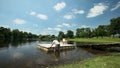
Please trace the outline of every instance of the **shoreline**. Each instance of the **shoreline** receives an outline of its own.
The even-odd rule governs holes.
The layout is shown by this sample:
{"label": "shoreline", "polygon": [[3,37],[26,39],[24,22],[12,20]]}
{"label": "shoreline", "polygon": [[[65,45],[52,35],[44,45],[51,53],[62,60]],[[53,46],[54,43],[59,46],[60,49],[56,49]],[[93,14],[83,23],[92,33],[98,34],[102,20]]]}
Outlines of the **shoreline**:
{"label": "shoreline", "polygon": [[112,66],[112,68],[119,68],[120,64],[120,63],[117,62],[120,62],[119,58],[120,60],[120,53],[111,53],[111,55],[105,56],[98,56],[94,58],[90,58],[82,60],[83,61],[78,61],[68,64],[62,65],[58,65],[54,67],[49,67],[52,68],[77,68],[75,67],[80,68],[98,68],[96,67],[100,66],[100,68],[108,68]]}

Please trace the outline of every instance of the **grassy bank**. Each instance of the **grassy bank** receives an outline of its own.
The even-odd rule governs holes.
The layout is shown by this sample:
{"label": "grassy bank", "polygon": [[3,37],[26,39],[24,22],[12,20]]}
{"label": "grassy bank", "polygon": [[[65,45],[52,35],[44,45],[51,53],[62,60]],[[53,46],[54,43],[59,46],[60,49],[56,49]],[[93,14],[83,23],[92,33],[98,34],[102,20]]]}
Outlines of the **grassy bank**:
{"label": "grassy bank", "polygon": [[62,65],[54,67],[55,68],[119,68],[120,66],[120,56],[103,56],[94,58],[91,59],[87,59],[83,61],[79,62],[71,63],[73,64]]}
{"label": "grassy bank", "polygon": [[80,42],[91,43],[120,43],[120,38],[118,38],[106,37],[100,38],[102,37],[98,38],[80,38],[68,39],[68,41]]}

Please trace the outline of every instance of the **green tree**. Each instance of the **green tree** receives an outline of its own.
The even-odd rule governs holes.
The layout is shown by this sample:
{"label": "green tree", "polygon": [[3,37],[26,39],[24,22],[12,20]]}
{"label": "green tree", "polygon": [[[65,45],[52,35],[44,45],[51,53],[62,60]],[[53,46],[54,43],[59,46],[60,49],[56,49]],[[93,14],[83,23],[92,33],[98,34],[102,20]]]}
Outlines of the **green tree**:
{"label": "green tree", "polygon": [[15,41],[19,40],[23,40],[32,39],[38,38],[39,37],[35,34],[25,32],[21,31],[20,31],[17,29],[15,29],[11,31],[10,28],[8,28],[0,27],[0,39],[5,40],[10,40],[8,41],[13,40],[14,41],[15,39]]}
{"label": "green tree", "polygon": [[0,40],[5,40],[4,34],[0,33]]}
{"label": "green tree", "polygon": [[91,37],[91,29],[89,28],[78,28],[76,31],[76,37],[80,37],[78,38],[82,37],[80,38],[86,38],[84,37],[89,38]]}
{"label": "green tree", "polygon": [[18,29],[14,29],[12,32],[12,40],[19,40],[20,36],[19,31]]}
{"label": "green tree", "polygon": [[81,28],[77,28],[76,31],[76,37],[79,38],[80,36],[79,37],[80,29]]}
{"label": "green tree", "polygon": [[86,36],[85,34],[86,34],[85,32],[85,28],[81,28],[79,33],[79,37],[83,37],[82,38]]}
{"label": "green tree", "polygon": [[109,33],[107,25],[99,25],[98,27],[93,30],[93,33],[95,37],[99,37],[100,36],[101,37],[110,35],[109,34]]}
{"label": "green tree", "polygon": [[73,38],[74,36],[74,35],[73,31],[69,30],[68,29],[66,36],[68,38]]}
{"label": "green tree", "polygon": [[91,33],[92,33],[90,28],[85,28],[85,37],[90,38],[91,37]]}
{"label": "green tree", "polygon": [[58,35],[58,39],[61,40],[64,38],[65,38],[65,36],[64,32],[60,31]]}
{"label": "green tree", "polygon": [[110,21],[109,29],[110,31],[111,36],[112,35],[119,34],[120,36],[120,17],[116,17],[118,18],[112,18]]}
{"label": "green tree", "polygon": [[11,30],[8,28],[0,27],[0,31],[1,39],[8,40],[12,39],[11,38]]}
{"label": "green tree", "polygon": [[55,35],[51,35],[51,41],[55,39],[57,37]]}
{"label": "green tree", "polygon": [[51,41],[54,36],[51,38],[51,35],[41,35],[40,33],[39,38],[40,40],[45,41]]}

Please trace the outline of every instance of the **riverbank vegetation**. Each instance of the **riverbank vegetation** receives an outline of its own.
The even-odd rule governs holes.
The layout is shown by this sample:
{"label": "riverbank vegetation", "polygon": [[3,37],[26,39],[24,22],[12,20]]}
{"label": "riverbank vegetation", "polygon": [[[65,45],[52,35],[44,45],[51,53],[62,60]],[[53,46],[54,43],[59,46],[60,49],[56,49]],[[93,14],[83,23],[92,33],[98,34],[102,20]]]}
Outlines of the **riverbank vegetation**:
{"label": "riverbank vegetation", "polygon": [[17,29],[11,30],[10,28],[0,27],[0,40],[4,40],[9,41],[7,40],[12,41],[26,40],[35,40],[35,39],[39,37],[35,34],[33,34],[29,32],[30,33],[26,32],[20,31]]}
{"label": "riverbank vegetation", "polygon": [[53,67],[55,68],[119,68],[120,66],[120,62],[119,64],[120,60],[120,57],[118,56],[99,56],[99,57],[88,59],[81,61],[75,62],[71,64],[61,65]]}
{"label": "riverbank vegetation", "polygon": [[115,37],[117,38],[113,37],[115,38],[111,37],[101,37],[103,38],[99,37],[98,38],[96,37],[92,38],[80,38],[68,39],[68,41],[80,42],[87,43],[104,43],[102,44],[107,43],[120,43],[120,38]]}

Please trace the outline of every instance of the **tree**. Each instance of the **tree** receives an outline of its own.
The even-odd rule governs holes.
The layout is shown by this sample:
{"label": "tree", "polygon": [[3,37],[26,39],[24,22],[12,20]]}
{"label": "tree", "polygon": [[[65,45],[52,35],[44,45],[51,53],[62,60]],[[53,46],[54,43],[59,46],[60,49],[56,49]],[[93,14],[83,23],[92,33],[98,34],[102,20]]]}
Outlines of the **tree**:
{"label": "tree", "polygon": [[0,40],[5,40],[4,34],[0,33]]}
{"label": "tree", "polygon": [[85,28],[85,34],[86,36],[85,37],[89,38],[93,35],[90,34],[92,33],[90,28]]}
{"label": "tree", "polygon": [[99,36],[104,37],[102,36],[107,36],[108,34],[107,26],[105,25],[99,25],[98,28],[97,28],[92,32],[94,32],[94,36],[98,36],[97,37]]}
{"label": "tree", "polygon": [[26,41],[28,38],[28,33],[27,32],[23,32],[23,37]]}
{"label": "tree", "polygon": [[3,39],[7,40],[11,39],[11,30],[8,28],[0,27],[0,31],[1,39]]}
{"label": "tree", "polygon": [[52,35],[41,35],[40,33],[39,38],[40,40],[45,41],[50,41],[54,38],[52,37],[56,37],[54,35],[50,36]]}
{"label": "tree", "polygon": [[64,38],[65,38],[65,36],[64,32],[60,31],[58,35],[58,39],[61,40]]}
{"label": "tree", "polygon": [[7,41],[14,40],[22,40],[33,39],[38,38],[38,36],[34,34],[21,31],[20,31],[17,29],[15,29],[11,31],[10,28],[8,28],[0,27],[0,39],[3,40],[9,40]]}
{"label": "tree", "polygon": [[51,35],[51,40],[53,40],[57,37],[55,35]]}
{"label": "tree", "polygon": [[78,38],[82,37],[80,38],[86,38],[84,37],[89,38],[91,37],[91,29],[89,28],[78,28],[76,31],[76,37],[80,37]]}
{"label": "tree", "polygon": [[77,28],[76,31],[76,37],[81,37],[79,36],[80,30],[80,28]]}
{"label": "tree", "polygon": [[116,17],[118,18],[112,18],[110,21],[109,29],[110,31],[111,36],[112,35],[119,34],[120,36],[120,17]]}
{"label": "tree", "polygon": [[82,28],[78,31],[81,31],[79,33],[79,37],[83,37],[82,38],[86,36],[85,33],[85,28]]}
{"label": "tree", "polygon": [[12,40],[18,40],[20,36],[19,34],[19,30],[18,29],[14,29],[12,32]]}
{"label": "tree", "polygon": [[69,38],[73,38],[74,36],[74,35],[73,31],[69,30],[68,30],[66,35],[68,39]]}

